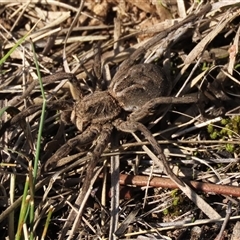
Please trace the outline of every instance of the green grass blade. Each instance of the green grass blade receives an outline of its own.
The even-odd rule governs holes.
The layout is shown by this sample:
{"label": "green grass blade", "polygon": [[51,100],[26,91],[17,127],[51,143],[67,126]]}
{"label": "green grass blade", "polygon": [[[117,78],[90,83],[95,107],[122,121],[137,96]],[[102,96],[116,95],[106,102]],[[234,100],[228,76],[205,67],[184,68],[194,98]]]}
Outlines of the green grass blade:
{"label": "green grass blade", "polygon": [[46,236],[49,225],[53,211],[54,211],[54,207],[51,205],[48,211],[48,213],[45,225],[43,231],[41,238],[41,240],[44,240]]}
{"label": "green grass blade", "polygon": [[2,59],[0,59],[0,67],[9,57],[16,49],[19,45],[23,43],[29,34],[29,31],[28,33],[24,35],[21,39],[19,39],[13,47],[4,55]]}
{"label": "green grass blade", "polygon": [[24,190],[23,194],[23,198],[22,200],[20,212],[18,224],[18,227],[15,239],[18,240],[20,240],[21,239],[22,229],[24,223],[24,219],[26,219],[27,207],[28,209],[29,204],[30,196],[27,196],[29,183],[29,177],[27,176],[26,178]]}
{"label": "green grass blade", "polygon": [[33,170],[33,184],[32,199],[30,207],[30,240],[33,240],[34,238],[33,228],[34,222],[34,196],[35,192],[34,188],[36,180],[38,168],[38,162],[40,157],[41,143],[42,134],[44,125],[45,116],[46,104],[46,100],[43,85],[40,71],[37,59],[37,56],[34,47],[33,43],[31,42],[34,59],[34,60],[36,67],[38,77],[42,95],[43,101],[41,114],[39,127],[37,139],[36,153],[35,156]]}

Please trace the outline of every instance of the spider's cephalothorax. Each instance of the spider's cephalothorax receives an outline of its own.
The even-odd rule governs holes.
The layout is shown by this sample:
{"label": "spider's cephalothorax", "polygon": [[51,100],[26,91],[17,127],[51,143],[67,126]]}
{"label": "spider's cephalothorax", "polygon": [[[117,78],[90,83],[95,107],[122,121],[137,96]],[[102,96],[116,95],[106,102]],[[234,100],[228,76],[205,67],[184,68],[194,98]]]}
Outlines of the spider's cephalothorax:
{"label": "spider's cephalothorax", "polygon": [[90,124],[94,124],[99,123],[103,124],[109,120],[113,120],[118,116],[121,111],[121,109],[119,105],[115,99],[107,92],[109,91],[97,91],[93,93],[89,95],[88,95],[76,102],[73,113],[72,114],[71,119],[73,122],[81,132]]}
{"label": "spider's cephalothorax", "polygon": [[128,71],[124,72],[119,76],[114,77],[107,91],[97,91],[80,99],[76,102],[74,110],[71,118],[73,122],[81,132],[89,125],[98,123],[103,124],[107,122],[115,120],[119,115],[122,109],[128,112],[132,112],[140,109],[146,103],[150,100],[160,96],[169,96],[171,89],[171,83],[160,68],[153,64],[138,64],[128,69]]}

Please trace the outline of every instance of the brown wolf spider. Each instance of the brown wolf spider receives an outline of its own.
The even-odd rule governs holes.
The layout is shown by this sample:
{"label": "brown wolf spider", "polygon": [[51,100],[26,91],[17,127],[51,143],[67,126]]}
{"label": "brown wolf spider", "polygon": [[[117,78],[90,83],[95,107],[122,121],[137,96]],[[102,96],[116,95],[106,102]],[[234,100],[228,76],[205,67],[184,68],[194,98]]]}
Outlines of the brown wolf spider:
{"label": "brown wolf spider", "polygon": [[[82,90],[77,82],[76,78],[72,77],[73,85],[77,92],[76,94],[77,98],[72,112],[71,119],[81,133],[81,134],[67,141],[46,163],[44,167],[46,171],[55,167],[58,160],[65,156],[73,149],[77,146],[86,145],[95,141],[95,146],[91,154],[91,161],[96,163],[106,147],[109,141],[112,132],[115,127],[119,131],[132,133],[139,130],[150,143],[164,166],[166,174],[179,184],[184,185],[172,172],[168,165],[165,157],[159,145],[150,132],[141,122],[147,116],[153,114],[155,109],[161,104],[182,103],[192,103],[198,101],[198,96],[192,97],[177,98],[167,97],[171,94],[172,86],[171,82],[163,71],[155,65],[150,63],[140,64],[135,65],[139,60],[140,56],[158,43],[166,38],[168,34],[176,30],[186,23],[192,22],[196,19],[196,15],[192,14],[181,22],[175,24],[171,27],[153,37],[132,53],[129,58],[123,61],[113,78],[107,90],[103,91],[98,90],[88,95],[84,96]],[[197,15],[200,16],[205,13],[209,6],[205,6]],[[160,160],[155,164],[161,165]]]}
{"label": "brown wolf spider", "polygon": [[[120,131],[132,133],[139,130],[150,143],[160,160],[155,165],[164,165],[165,173],[171,177],[176,183],[184,185],[172,172],[168,165],[165,157],[159,145],[150,132],[141,122],[146,117],[153,114],[156,109],[160,104],[183,103],[195,103],[199,100],[197,96],[193,96],[181,98],[168,97],[172,89],[172,84],[162,69],[155,65],[150,63],[135,64],[141,56],[160,41],[167,37],[170,32],[174,31],[184,24],[184,22],[174,25],[165,31],[158,34],[152,38],[131,54],[129,58],[123,61],[113,78],[107,90],[103,91],[98,90],[88,95],[84,95],[82,90],[78,82],[75,77],[71,78],[73,87],[75,91],[74,95],[77,96],[71,116],[71,119],[81,133],[81,134],[67,141],[46,163],[44,167],[45,171],[53,169],[58,161],[69,153],[73,149],[77,146],[82,146],[91,143],[95,140],[95,146],[91,154],[91,161],[96,163],[109,142],[111,134],[114,128]],[[194,15],[186,19],[187,23]],[[91,175],[87,173],[87,178]]]}
{"label": "brown wolf spider", "polygon": [[[58,150],[45,164],[44,169],[47,171],[54,168],[58,160],[65,156],[73,149],[77,146],[86,145],[95,141],[95,147],[92,152],[91,159],[97,162],[109,142],[110,136],[114,128],[123,132],[133,132],[138,131],[142,132],[144,136],[151,144],[154,150],[162,161],[162,164],[156,163],[158,165],[164,165],[165,171],[173,180],[179,184],[184,184],[171,172],[161,148],[150,132],[140,121],[149,115],[153,114],[155,109],[161,104],[182,103],[195,103],[199,100],[197,96],[193,97],[176,98],[168,97],[172,89],[172,84],[163,71],[155,65],[150,63],[140,64],[135,65],[140,56],[154,46],[160,41],[167,37],[170,32],[174,31],[195,17],[195,15],[190,16],[183,21],[156,35],[132,53],[129,58],[123,61],[113,78],[107,90],[103,91],[98,90],[88,95],[84,96],[82,90],[77,82],[76,78],[72,78],[77,97],[74,108],[72,112],[71,119],[81,133],[81,134],[71,139]],[[202,12],[206,11],[203,8]]]}
{"label": "brown wolf spider", "polygon": [[59,159],[66,156],[73,149],[77,146],[82,146],[91,143],[95,140],[95,146],[91,154],[91,161],[96,163],[106,147],[109,141],[112,132],[114,128],[123,132],[133,132],[138,131],[142,132],[144,136],[151,144],[154,150],[162,161],[166,174],[173,178],[175,182],[182,183],[172,172],[169,167],[159,145],[150,132],[140,121],[149,115],[151,115],[159,104],[168,103],[188,103],[197,101],[197,97],[177,98],[168,97],[172,89],[172,84],[162,69],[156,65],[149,63],[134,65],[134,61],[128,59],[124,61],[113,78],[107,90],[103,91],[98,90],[89,95],[84,96],[76,78],[71,78],[74,89],[74,96],[78,96],[71,115],[71,119],[81,133],[75,137],[67,141],[46,163],[44,167],[45,171],[52,169]]}
{"label": "brown wolf spider", "polygon": [[[87,144],[96,138],[101,139],[104,133],[108,133],[103,137],[108,140],[114,126],[119,130],[124,131],[132,131],[130,125],[149,114],[148,107],[150,106],[147,103],[146,107],[141,107],[150,100],[154,99],[161,96],[168,96],[171,90],[171,83],[160,68],[153,64],[139,64],[131,67],[124,74],[116,74],[107,90],[103,91],[96,91],[93,93],[85,96],[80,92],[81,90],[75,81],[73,82],[74,88],[79,92],[74,96],[79,96],[76,102],[71,115],[71,120],[77,127],[81,134],[70,140],[58,150],[46,164],[45,169],[49,168],[51,164],[68,153],[77,145],[83,145]],[[98,156],[93,155],[94,160],[99,157],[106,146],[105,141],[96,140],[96,148],[103,149],[98,154]],[[125,115],[129,112],[130,113],[125,123]]]}
{"label": "brown wolf spider", "polygon": [[[183,103],[190,103],[198,101],[198,96],[179,98],[168,97],[172,89],[172,84],[166,75],[163,69],[152,63],[145,63],[135,64],[137,59],[146,51],[153,46],[167,34],[166,32],[154,37],[141,47],[136,50],[130,57],[122,63],[113,78],[107,90],[101,91],[99,89],[90,94],[84,96],[83,92],[75,76],[71,78],[74,91],[72,94],[76,99],[71,116],[71,120],[76,126],[81,133],[75,137],[69,140],[62,146],[56,152],[45,164],[44,170],[48,171],[54,168],[59,160],[67,155],[73,149],[77,146],[83,146],[95,141],[93,151],[92,149],[90,163],[95,162],[88,168],[93,168],[97,165],[98,160],[109,142],[111,134],[114,128],[120,131],[132,133],[139,130],[149,142],[160,160],[155,164],[159,166],[164,166],[165,173],[173,180],[179,184],[184,185],[172,172],[159,145],[150,132],[141,122],[145,117],[153,114],[156,109],[160,104]],[[87,178],[91,179],[91,174],[87,174]],[[99,73],[94,73],[99,76]]]}
{"label": "brown wolf spider", "polygon": [[[77,82],[76,78],[72,78],[74,88],[76,92],[77,99],[71,115],[71,119],[81,133],[75,137],[67,141],[46,163],[44,167],[45,171],[52,169],[59,159],[63,158],[73,149],[77,146],[87,145],[95,141],[93,149],[90,154],[90,158],[79,199],[78,203],[84,204],[83,199],[87,193],[89,188],[95,167],[101,155],[109,142],[114,128],[120,131],[134,133],[132,132],[140,131],[152,146],[159,160],[154,160],[156,165],[164,168],[164,172],[175,182],[185,188],[185,183],[176,176],[171,170],[163,153],[161,148],[151,133],[140,121],[154,112],[154,109],[162,103],[188,103],[197,101],[197,97],[176,98],[168,97],[172,89],[171,81],[167,77],[163,70],[156,65],[150,63],[134,65],[134,61],[130,58],[122,63],[112,80],[107,90],[103,91],[98,90],[84,97],[82,91]],[[62,237],[66,234],[65,230],[76,217],[76,213],[71,211],[68,220],[65,225]],[[81,214],[76,218],[81,219]]]}

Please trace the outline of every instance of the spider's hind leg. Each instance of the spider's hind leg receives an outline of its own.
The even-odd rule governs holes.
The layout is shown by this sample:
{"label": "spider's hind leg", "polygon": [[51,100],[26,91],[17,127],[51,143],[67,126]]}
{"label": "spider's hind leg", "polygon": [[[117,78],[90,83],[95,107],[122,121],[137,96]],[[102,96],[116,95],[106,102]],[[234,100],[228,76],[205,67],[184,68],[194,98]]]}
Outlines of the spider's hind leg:
{"label": "spider's hind leg", "polygon": [[[157,154],[157,158],[152,158],[152,159],[155,163],[157,165],[161,168],[163,165],[165,174],[169,176],[174,182],[182,186],[184,186],[184,184],[172,171],[169,166],[165,156],[161,147],[148,129],[142,124],[138,122],[130,121],[123,121],[119,119],[118,119],[114,122],[114,126],[118,129],[123,132],[126,132],[133,133],[137,131],[140,131],[149,142],[153,148],[155,153]],[[149,157],[153,157],[150,154]]]}
{"label": "spider's hind leg", "polygon": [[[96,140],[95,147],[92,152],[90,158],[89,165],[88,165],[86,170],[85,179],[83,183],[82,189],[77,198],[74,205],[80,207],[77,209],[78,214],[76,218],[76,209],[72,209],[64,225],[63,230],[61,233],[60,239],[62,239],[61,236],[65,237],[67,232],[72,225],[75,226],[72,229],[73,232],[76,231],[75,227],[77,226],[81,226],[80,223],[84,208],[83,207],[87,199],[91,192],[92,184],[95,182],[92,179],[94,174],[95,168],[101,155],[109,142],[113,127],[112,124],[105,124],[102,128],[97,139]],[[73,224],[74,220],[76,222]]]}
{"label": "spider's hind leg", "polygon": [[138,110],[135,111],[130,114],[129,119],[132,121],[136,121],[136,122],[140,121],[145,118],[145,117],[154,113],[160,106],[164,104],[164,105],[169,104],[167,105],[174,104],[181,104],[198,103],[198,101],[202,101],[201,97],[197,95],[187,95],[183,97],[161,97],[155,98],[149,101],[145,104],[144,103],[143,107]]}

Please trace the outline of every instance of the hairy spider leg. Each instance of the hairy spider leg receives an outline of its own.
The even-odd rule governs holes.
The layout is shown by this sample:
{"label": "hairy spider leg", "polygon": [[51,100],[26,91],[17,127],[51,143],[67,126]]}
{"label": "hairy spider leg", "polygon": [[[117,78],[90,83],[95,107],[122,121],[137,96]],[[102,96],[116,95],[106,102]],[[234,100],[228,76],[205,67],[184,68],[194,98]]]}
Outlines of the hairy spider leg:
{"label": "hairy spider leg", "polygon": [[60,147],[52,157],[45,163],[44,170],[47,171],[53,169],[56,164],[58,160],[67,155],[77,146],[82,146],[87,144],[91,142],[97,137],[101,130],[101,126],[99,125],[94,125],[96,126],[90,125],[85,131],[79,135],[73,138],[68,140],[64,145]]}
{"label": "hairy spider leg", "polygon": [[[85,206],[84,199],[88,199],[87,193],[90,194],[91,184],[94,173],[94,170],[98,162],[101,155],[106,147],[106,146],[110,140],[110,137],[113,129],[113,125],[109,123],[107,123],[103,125],[101,132],[99,132],[99,135],[96,140],[95,146],[91,154],[91,158],[89,162],[89,164],[86,171],[85,179],[83,183],[82,189],[75,202],[75,206],[79,206],[78,212],[76,215],[76,210],[72,209],[69,215],[69,217],[65,223],[61,235],[60,239],[65,239],[62,237],[65,237],[69,228],[73,226],[71,230],[72,233],[76,232],[76,229],[79,225],[79,221],[81,221],[82,214]],[[72,225],[73,221],[75,221],[73,225]]]}

